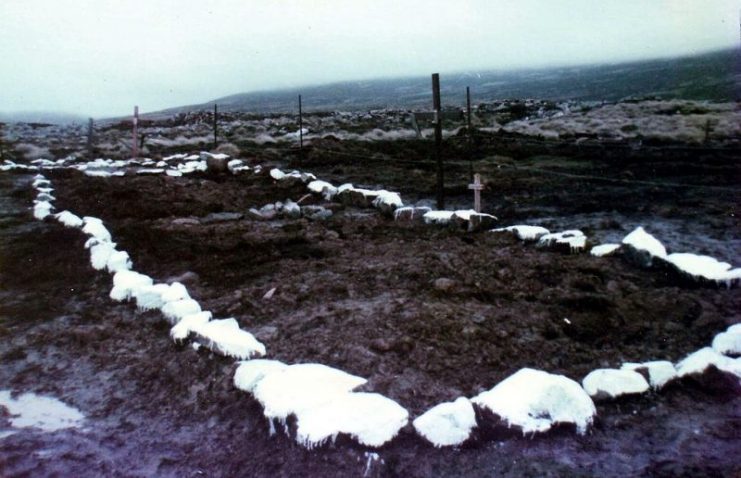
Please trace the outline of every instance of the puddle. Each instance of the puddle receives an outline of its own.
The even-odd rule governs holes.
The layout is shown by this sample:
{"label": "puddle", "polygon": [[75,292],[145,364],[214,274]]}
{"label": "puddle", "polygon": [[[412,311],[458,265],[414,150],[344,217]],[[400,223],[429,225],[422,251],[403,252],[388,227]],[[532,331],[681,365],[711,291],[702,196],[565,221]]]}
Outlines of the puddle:
{"label": "puddle", "polygon": [[[79,427],[84,419],[84,415],[78,410],[52,397],[41,396],[33,393],[25,393],[13,398],[9,390],[0,391],[0,405],[8,409],[10,416],[9,421],[14,428],[36,428],[48,432],[56,431],[61,429]],[[0,439],[14,432],[1,431]]]}

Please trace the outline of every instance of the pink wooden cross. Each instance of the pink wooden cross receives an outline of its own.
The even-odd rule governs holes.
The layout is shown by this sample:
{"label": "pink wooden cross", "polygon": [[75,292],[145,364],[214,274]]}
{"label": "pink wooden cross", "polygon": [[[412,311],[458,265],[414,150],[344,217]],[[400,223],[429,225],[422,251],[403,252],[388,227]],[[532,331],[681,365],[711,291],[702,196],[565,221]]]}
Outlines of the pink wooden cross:
{"label": "pink wooden cross", "polygon": [[474,175],[474,183],[468,185],[468,188],[474,190],[474,208],[477,213],[481,213],[481,192],[484,188],[484,186],[481,182],[480,175],[478,173]]}

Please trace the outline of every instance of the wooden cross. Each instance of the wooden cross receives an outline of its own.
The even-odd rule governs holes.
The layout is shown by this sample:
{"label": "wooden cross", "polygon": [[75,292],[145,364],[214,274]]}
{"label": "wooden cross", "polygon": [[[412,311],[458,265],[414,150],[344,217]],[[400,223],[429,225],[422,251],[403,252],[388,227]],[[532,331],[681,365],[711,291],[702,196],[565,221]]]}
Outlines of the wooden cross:
{"label": "wooden cross", "polygon": [[474,175],[474,183],[468,185],[468,188],[474,190],[474,208],[477,213],[481,213],[481,192],[484,188],[484,186],[481,182],[480,175],[478,173]]}

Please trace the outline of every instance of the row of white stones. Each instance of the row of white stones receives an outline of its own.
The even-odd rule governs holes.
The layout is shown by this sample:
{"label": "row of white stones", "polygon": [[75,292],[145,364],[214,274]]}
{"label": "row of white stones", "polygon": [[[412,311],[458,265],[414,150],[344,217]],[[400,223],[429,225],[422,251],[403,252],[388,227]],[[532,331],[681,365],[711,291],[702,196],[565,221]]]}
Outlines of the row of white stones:
{"label": "row of white stones", "polygon": [[[348,434],[364,446],[377,447],[393,439],[401,428],[408,424],[408,412],[394,401],[379,394],[352,392],[355,388],[365,384],[367,380],[321,364],[304,364],[288,365],[272,360],[250,360],[241,362],[233,380],[237,387],[253,394],[262,405],[272,428],[275,419],[285,425],[289,414],[297,417],[297,441],[308,449],[334,439],[340,433]],[[81,218],[69,211],[52,214],[53,189],[49,180],[38,174],[32,182],[38,193],[34,203],[34,216],[41,221],[51,216],[67,227],[79,228],[90,237],[84,246],[90,250],[91,264],[95,270],[106,270],[114,275],[110,298],[117,301],[134,300],[140,310],[159,310],[172,325],[170,336],[178,342],[193,338],[194,344],[202,344],[217,354],[242,360],[267,354],[265,347],[248,332],[240,329],[235,319],[213,320],[211,312],[201,310],[200,304],[190,297],[185,286],[177,282],[169,284],[161,283],[155,284],[151,278],[132,270],[132,262],[127,252],[117,249],[110,233],[101,220],[93,217]]]}
{"label": "row of white stones", "polygon": [[[690,375],[703,373],[711,366],[741,379],[741,358],[734,359],[725,355],[741,355],[741,323],[716,336],[711,347],[704,348],[689,355],[677,364],[664,360],[622,364],[620,369],[601,368],[593,371],[583,378],[581,386],[566,377],[526,368],[509,377],[490,390],[470,399],[461,396],[455,401],[438,404],[414,420],[413,424],[418,433],[436,446],[460,445],[468,439],[477,424],[473,404],[491,411],[511,425],[519,427],[523,433],[544,432],[557,423],[574,423],[578,433],[584,433],[593,420],[596,410],[591,398],[616,398],[623,395],[643,393],[652,388],[658,390],[673,380]],[[667,255],[663,246],[655,247],[657,241],[639,227],[623,240],[624,246],[654,252],[676,266],[683,273],[730,285],[741,277],[741,271],[710,257],[684,253]],[[554,233],[539,226],[517,225],[493,230],[493,232],[512,232],[523,241],[537,241],[537,246],[546,247],[555,244],[567,245],[573,253],[586,249],[587,239],[581,230],[570,230]],[[435,211],[429,210],[422,211],[424,223],[446,225],[457,220],[468,221],[475,211]],[[326,181],[314,180],[309,184],[309,189],[329,200],[344,190],[353,189],[352,184],[335,187]],[[593,247],[591,255],[600,256],[614,253],[622,246],[618,244],[606,244]],[[404,207],[400,198],[387,205],[395,207],[397,213],[410,208],[412,215],[420,208]],[[386,191],[358,190],[365,195],[375,195],[374,207]],[[279,171],[271,176],[278,181],[289,176]],[[295,171],[290,175],[305,181],[306,173]]]}
{"label": "row of white stones", "polygon": [[[412,422],[416,431],[436,446],[458,445],[466,441],[477,424],[473,404],[491,411],[511,426],[518,426],[523,433],[544,432],[557,423],[574,423],[579,433],[584,433],[593,420],[596,410],[590,396],[616,396],[647,391],[649,387],[660,388],[674,378],[704,372],[710,365],[741,378],[740,361],[721,354],[741,354],[741,327],[733,326],[715,338],[712,348],[704,348],[690,355],[675,366],[669,361],[653,361],[640,364],[625,363],[621,369],[599,369],[588,374],[580,385],[569,378],[531,369],[522,369],[490,390],[470,399],[461,397],[454,401],[436,405]],[[320,364],[287,365],[273,360],[251,360],[240,363],[234,378],[237,387],[250,393],[261,403],[272,427],[274,419],[285,425],[289,414],[297,417],[297,440],[305,446],[312,447],[333,439],[340,433],[347,433],[363,445],[378,447],[391,440],[408,421],[408,412],[391,400],[378,394],[351,392],[366,380]],[[165,316],[175,323],[171,333],[175,339],[184,340],[194,328],[210,322],[210,313],[171,306]],[[523,239],[559,240],[583,237],[570,230],[554,235],[532,226],[514,226],[508,229]],[[277,180],[293,177],[309,183],[309,189],[330,199],[340,188],[333,193],[329,183],[318,181],[311,175],[295,171],[287,174],[273,169],[270,176]],[[34,215],[42,220],[50,211],[51,205],[46,196],[38,196]],[[139,299],[131,288],[127,288],[128,278],[123,275],[120,293],[111,296]],[[36,177],[34,184],[41,194],[50,195],[49,183],[35,183],[46,179]],[[56,215],[60,221],[77,223],[69,211]],[[220,352],[212,339],[196,333],[213,350]],[[92,231],[98,230],[96,219],[81,222]],[[109,270],[127,263],[120,253]],[[161,284],[153,285],[144,280],[140,286],[155,288]],[[639,371],[647,373],[651,386],[646,380]],[[375,192],[356,189],[362,194]],[[93,238],[106,235],[92,233]],[[137,283],[139,276],[130,276]]]}

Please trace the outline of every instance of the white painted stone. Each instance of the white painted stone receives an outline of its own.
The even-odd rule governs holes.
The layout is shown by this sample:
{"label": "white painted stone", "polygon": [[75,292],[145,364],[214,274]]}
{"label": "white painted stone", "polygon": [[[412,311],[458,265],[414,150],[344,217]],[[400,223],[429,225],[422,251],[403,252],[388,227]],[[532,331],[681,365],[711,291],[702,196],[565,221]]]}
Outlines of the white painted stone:
{"label": "white painted stone", "polygon": [[471,432],[476,426],[475,412],[471,402],[466,397],[461,397],[453,402],[447,402],[436,405],[414,420],[413,425],[416,431],[427,440],[437,447],[460,445],[470,437]]}
{"label": "white painted stone", "polygon": [[527,368],[523,368],[498,384],[492,389],[473,398],[472,402],[498,415],[511,426],[521,427],[523,433],[545,432],[558,423],[571,423],[576,425],[578,433],[584,434],[593,421],[596,411],[595,407],[591,399],[580,385],[567,377]]}

